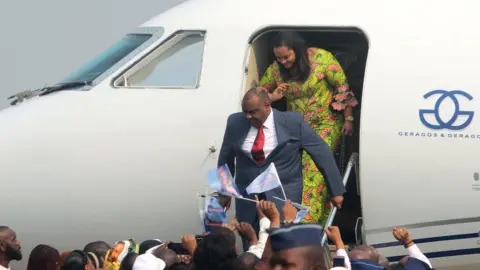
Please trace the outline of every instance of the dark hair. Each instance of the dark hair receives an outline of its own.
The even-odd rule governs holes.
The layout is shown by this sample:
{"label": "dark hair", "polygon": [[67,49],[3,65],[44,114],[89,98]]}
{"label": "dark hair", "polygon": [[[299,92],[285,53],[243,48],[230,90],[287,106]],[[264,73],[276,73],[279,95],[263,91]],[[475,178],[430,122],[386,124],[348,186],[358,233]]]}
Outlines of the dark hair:
{"label": "dark hair", "polygon": [[105,259],[105,257],[109,249],[111,248],[109,244],[103,241],[95,241],[90,243],[89,243],[84,247],[83,251],[86,253],[91,252],[95,254],[99,260],[99,264],[98,268],[103,268],[103,266],[101,258]]}
{"label": "dark hair", "polygon": [[205,236],[205,238],[199,243],[195,252],[192,258],[194,269],[199,270],[205,269],[214,270],[225,270],[236,269],[241,263],[237,256],[235,248],[232,244],[231,240],[224,235],[220,234],[215,234],[211,233],[211,234]]}
{"label": "dark hair", "polygon": [[181,263],[176,263],[172,265],[167,269],[172,270],[187,270],[191,268],[186,264],[182,263]]}
{"label": "dark hair", "polygon": [[139,254],[135,253],[128,253],[125,257],[120,264],[119,270],[132,270],[133,268],[134,263]]}
{"label": "dark hair", "polygon": [[143,242],[139,245],[139,253],[140,255],[145,254],[148,249],[149,251],[149,249],[159,245],[162,244],[162,243],[157,240],[147,240]]}
{"label": "dark hair", "polygon": [[294,51],[296,59],[292,67],[297,71],[293,75],[290,68],[290,70],[284,67],[283,64],[279,63],[278,62],[281,75],[285,81],[291,80],[298,81],[306,81],[311,72],[310,63],[308,55],[308,49],[305,41],[298,33],[291,31],[281,31],[272,39],[273,47],[276,48],[285,46]]}
{"label": "dark hair", "polygon": [[249,252],[246,252],[239,256],[239,258],[246,267],[251,268],[255,268],[255,265],[261,260],[257,256]]}
{"label": "dark hair", "polygon": [[61,269],[64,270],[85,270],[85,266],[88,265],[88,258],[85,252],[84,252],[80,250],[74,250],[66,257],[63,265]]}
{"label": "dark hair", "polygon": [[225,238],[226,239],[230,242],[233,247],[235,246],[236,242],[236,237],[233,231],[228,228],[224,227],[216,227],[218,228],[214,228],[210,234],[211,235],[218,235]]}
{"label": "dark hair", "polygon": [[37,245],[30,254],[27,266],[27,270],[55,270],[59,269],[60,257],[59,251],[56,249],[47,245]]}

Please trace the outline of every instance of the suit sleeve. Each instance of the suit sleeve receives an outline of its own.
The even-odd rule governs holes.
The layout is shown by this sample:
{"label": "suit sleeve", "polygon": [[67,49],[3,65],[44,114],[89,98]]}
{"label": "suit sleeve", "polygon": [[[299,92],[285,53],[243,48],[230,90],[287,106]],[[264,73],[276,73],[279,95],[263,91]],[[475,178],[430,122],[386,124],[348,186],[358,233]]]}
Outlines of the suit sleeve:
{"label": "suit sleeve", "polygon": [[217,165],[219,167],[224,165],[227,164],[230,171],[233,177],[235,174],[235,163],[234,165],[235,154],[234,150],[232,146],[232,142],[229,134],[230,130],[229,129],[230,123],[232,116],[228,116],[227,123],[220,152]]}
{"label": "suit sleeve", "polygon": [[325,141],[302,119],[301,122],[301,146],[310,156],[319,170],[323,175],[329,192],[332,197],[344,194],[346,190],[343,184],[342,178],[336,163],[332,152]]}

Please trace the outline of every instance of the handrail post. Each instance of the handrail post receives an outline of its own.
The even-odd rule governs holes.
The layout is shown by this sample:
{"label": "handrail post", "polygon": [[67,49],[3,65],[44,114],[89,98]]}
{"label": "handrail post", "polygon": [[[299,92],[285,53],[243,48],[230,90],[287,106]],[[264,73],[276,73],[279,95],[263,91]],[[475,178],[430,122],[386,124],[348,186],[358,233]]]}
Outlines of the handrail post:
{"label": "handrail post", "polygon": [[[358,162],[358,153],[354,153],[353,152],[350,158],[346,169],[343,178],[343,185],[346,187],[352,169]],[[337,211],[337,207],[333,206],[330,211],[330,213],[327,220],[325,224],[324,231],[321,241],[322,246],[326,244],[327,240],[327,236],[325,230],[327,228],[332,225],[334,219]],[[355,168],[357,167],[356,165]]]}
{"label": "handrail post", "polygon": [[[326,251],[325,258],[327,264],[329,264],[330,263],[332,259],[330,249],[328,245],[327,244],[327,238],[328,238],[326,234],[325,229],[332,225],[333,222],[336,214],[337,209],[334,205],[331,210],[327,220],[325,224],[324,231],[321,240],[321,244]],[[342,180],[344,186],[346,187],[352,168],[354,168],[356,172],[357,189],[359,188],[358,183],[358,160],[359,156],[356,152],[351,154],[349,161]]]}

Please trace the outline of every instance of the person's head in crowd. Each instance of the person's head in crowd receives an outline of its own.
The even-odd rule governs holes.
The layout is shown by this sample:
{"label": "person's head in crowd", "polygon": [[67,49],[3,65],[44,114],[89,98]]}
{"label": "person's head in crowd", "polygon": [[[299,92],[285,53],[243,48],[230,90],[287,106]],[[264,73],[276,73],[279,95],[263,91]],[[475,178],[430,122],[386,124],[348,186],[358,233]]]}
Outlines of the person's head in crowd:
{"label": "person's head in crowd", "polygon": [[166,265],[165,269],[170,269],[170,267],[176,263],[179,263],[180,261],[177,255],[174,250],[168,249],[162,249],[153,253],[156,257],[164,261]]}
{"label": "person's head in crowd", "polygon": [[303,269],[322,270],[327,269],[324,251],[321,244],[321,238],[323,234],[323,228],[319,225],[310,224],[306,225],[293,225],[288,228],[272,229],[269,230],[270,234],[271,248],[273,253],[270,259],[270,265],[272,269]]}
{"label": "person's head in crowd", "polygon": [[157,247],[163,244],[163,243],[161,240],[157,239],[150,239],[152,240],[147,240],[143,242],[139,245],[139,253],[140,255],[144,254],[149,250],[154,247]]}
{"label": "person's head in crowd", "polygon": [[246,252],[239,256],[240,261],[247,267],[250,268],[254,268],[260,260],[257,256],[252,253],[248,252]]}
{"label": "person's head in crowd", "polygon": [[234,232],[230,229],[226,227],[216,227],[218,228],[214,228],[210,234],[211,235],[219,235],[225,237],[231,244],[235,249],[236,241],[236,237]]}
{"label": "person's head in crowd", "polygon": [[94,269],[100,269],[100,263],[101,265],[100,261],[101,261],[96,254],[92,252],[87,252],[89,253],[86,253],[90,263],[94,266]]}
{"label": "person's head in crowd", "polygon": [[133,268],[134,263],[139,254],[135,253],[130,253],[128,254],[127,254],[120,264],[120,270],[132,270]]}
{"label": "person's head in crowd", "polygon": [[61,270],[94,270],[94,267],[89,260],[87,254],[81,250],[74,250],[68,254],[61,268]]}
{"label": "person's head in crowd", "polygon": [[365,252],[369,255],[369,259],[377,263],[379,263],[379,261],[380,255],[376,249],[370,246],[364,245],[358,245],[354,247],[354,250],[360,250]]}
{"label": "person's head in crowd", "polygon": [[140,255],[136,258],[136,259],[132,269],[135,270],[161,270],[165,269],[165,262],[152,254],[148,253]]}
{"label": "person's head in crowd", "polygon": [[348,257],[353,260],[368,260],[372,261],[371,258],[371,254],[369,254],[369,253],[359,249],[355,249],[349,252],[348,253]]}
{"label": "person's head in crowd", "polygon": [[107,253],[105,263],[105,267],[103,268],[106,268],[110,270],[118,270],[122,261],[126,256],[127,254],[132,253],[138,253],[139,246],[138,245],[133,239],[129,239],[124,241],[120,241],[114,244],[114,245]]}
{"label": "person's head in crowd", "polygon": [[21,246],[20,242],[17,238],[16,234],[13,230],[6,226],[0,226],[0,265],[8,269],[10,261],[20,261],[22,258]]}
{"label": "person's head in crowd", "polygon": [[188,270],[190,269],[189,265],[182,263],[176,263],[171,266],[170,266],[169,270]]}
{"label": "person's head in crowd", "polygon": [[72,251],[63,251],[60,256],[60,268],[62,267],[64,263],[66,258],[71,252]]}
{"label": "person's head in crowd", "polygon": [[207,234],[202,241],[198,243],[196,250],[192,258],[194,269],[199,270],[207,269],[211,270],[230,269],[237,269],[241,263],[237,256],[237,254],[234,245],[232,245],[232,241],[227,234],[220,233],[217,229],[215,233]]}
{"label": "person's head in crowd", "polygon": [[243,98],[242,103],[242,110],[246,118],[251,126],[258,128],[262,126],[268,117],[271,111],[271,103],[267,92],[261,89],[251,88],[246,93]]}
{"label": "person's head in crowd", "polygon": [[379,264],[385,268],[386,269],[388,269],[390,267],[390,263],[388,259],[382,255],[380,254],[379,253],[379,257],[378,264]]}
{"label": "person's head in crowd", "polygon": [[31,251],[28,262],[27,266],[27,270],[59,270],[60,266],[60,255],[58,250],[54,248],[47,245],[38,245]]}
{"label": "person's head in crowd", "polygon": [[99,264],[97,268],[102,268],[104,267],[103,263],[105,259],[107,253],[111,248],[111,246],[107,243],[103,241],[93,241],[95,242],[88,243],[83,249],[84,252],[89,253],[89,252],[94,253],[97,257],[99,261]]}
{"label": "person's head in crowd", "polygon": [[[300,81],[305,81],[311,73],[310,62],[308,55],[308,48],[304,39],[295,31],[281,31],[272,39],[273,49],[281,74],[285,81],[291,80]],[[293,74],[291,70],[296,70]]]}

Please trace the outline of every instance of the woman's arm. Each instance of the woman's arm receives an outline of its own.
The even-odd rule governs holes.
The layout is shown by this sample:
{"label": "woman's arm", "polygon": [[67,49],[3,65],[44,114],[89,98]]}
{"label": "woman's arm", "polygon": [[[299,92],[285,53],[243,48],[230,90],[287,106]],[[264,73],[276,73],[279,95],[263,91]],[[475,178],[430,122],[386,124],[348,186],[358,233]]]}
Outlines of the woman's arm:
{"label": "woman's arm", "polygon": [[332,109],[339,111],[344,111],[344,115],[346,120],[351,119],[352,115],[352,108],[356,106],[358,102],[352,91],[350,90],[346,76],[341,66],[337,60],[332,53],[328,52],[324,55],[324,60],[321,61],[326,65],[325,76],[329,84],[333,86],[334,90],[334,94],[332,104]]}
{"label": "woman's arm", "polygon": [[276,89],[277,86],[275,73],[276,68],[275,67],[275,63],[272,63],[267,69],[263,75],[258,86],[261,87],[265,88],[267,90],[271,93],[272,92]]}

